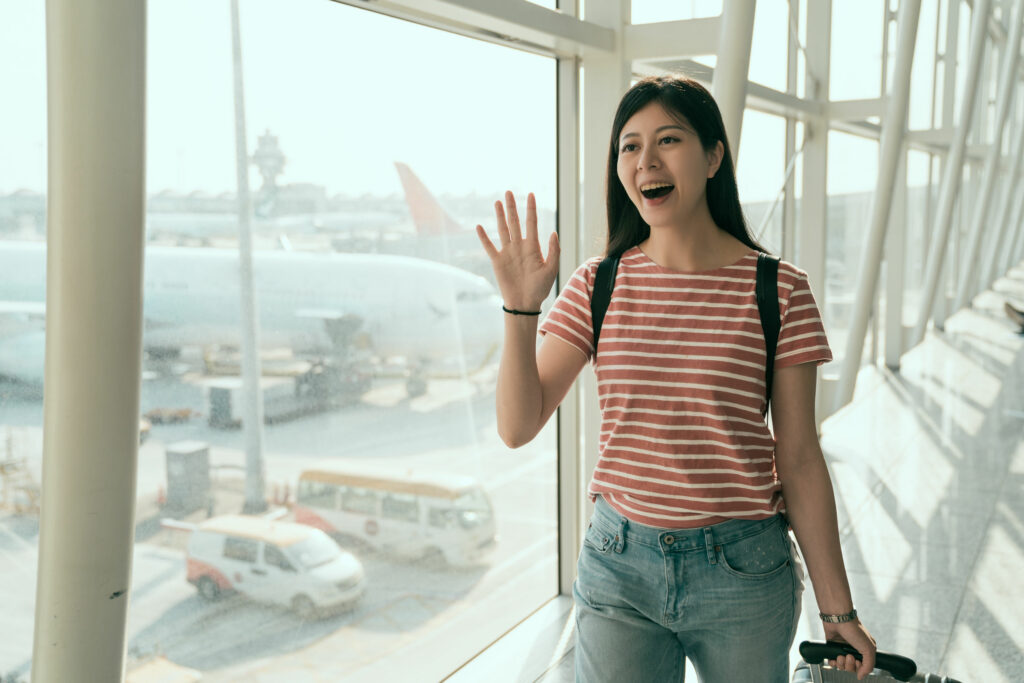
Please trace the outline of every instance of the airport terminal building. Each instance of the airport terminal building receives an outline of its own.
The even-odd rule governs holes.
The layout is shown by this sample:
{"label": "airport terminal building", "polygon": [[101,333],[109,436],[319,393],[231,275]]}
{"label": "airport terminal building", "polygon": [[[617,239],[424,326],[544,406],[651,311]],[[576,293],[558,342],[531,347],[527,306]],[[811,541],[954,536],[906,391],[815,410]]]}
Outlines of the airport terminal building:
{"label": "airport terminal building", "polygon": [[[0,683],[103,681],[424,681],[723,680],[721,650],[736,648],[710,610],[740,590],[781,599],[794,638],[774,653],[787,678],[753,669],[746,681],[824,681],[803,643],[846,632],[850,607],[882,652],[912,658],[918,672],[989,683],[1024,681],[1024,253],[1024,0],[178,0],[0,2],[0,502]],[[516,300],[497,254],[538,246],[551,285],[537,311]],[[627,112],[628,91],[655,82],[711,95],[721,123],[676,109],[669,95]],[[615,657],[583,629],[625,609],[650,631],[623,631]],[[671,642],[660,674],[641,649],[654,629]],[[734,174],[741,212],[718,213],[719,189]],[[658,562],[628,577],[640,547]],[[752,600],[727,610],[738,620]]]}

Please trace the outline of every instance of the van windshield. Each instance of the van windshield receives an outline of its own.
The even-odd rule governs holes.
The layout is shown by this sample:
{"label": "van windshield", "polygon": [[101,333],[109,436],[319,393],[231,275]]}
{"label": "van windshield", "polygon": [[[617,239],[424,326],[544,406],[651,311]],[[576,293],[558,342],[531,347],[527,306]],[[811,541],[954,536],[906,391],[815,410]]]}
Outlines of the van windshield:
{"label": "van windshield", "polygon": [[306,539],[295,544],[288,548],[290,555],[294,558],[305,568],[309,569],[329,563],[341,556],[341,551],[337,544],[326,535],[321,532],[312,534]]}
{"label": "van windshield", "polygon": [[490,501],[486,494],[481,489],[472,489],[459,496],[454,502],[454,507],[458,512],[458,518],[460,523],[464,528],[469,529],[490,521],[492,514],[492,509]]}

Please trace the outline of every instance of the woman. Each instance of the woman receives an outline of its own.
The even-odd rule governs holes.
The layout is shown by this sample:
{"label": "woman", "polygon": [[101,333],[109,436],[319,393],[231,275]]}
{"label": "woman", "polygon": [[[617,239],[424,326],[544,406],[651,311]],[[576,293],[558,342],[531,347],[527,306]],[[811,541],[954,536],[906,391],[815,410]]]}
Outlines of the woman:
{"label": "woman", "polygon": [[[556,277],[559,255],[557,236],[552,234],[546,261],[539,250],[534,196],[528,195],[525,239],[511,192],[495,206],[502,250],[496,249],[480,225],[476,230],[492,262],[506,310],[506,335],[497,388],[498,431],[509,447],[525,445],[541,430],[589,359],[597,372],[602,422],[599,459],[587,492],[596,507],[580,553],[575,584],[577,680],[588,681],[682,681],[688,656],[703,682],[789,681],[789,654],[799,618],[803,571],[787,530],[792,527],[808,565],[827,639],[848,642],[864,655],[862,663],[847,655],[828,663],[863,678],[874,668],[875,642],[856,616],[841,554],[834,496],[814,424],[815,366],[832,358],[805,272],[783,261],[778,267],[780,326],[771,399],[774,438],[766,425],[766,351],[754,289],[759,246],[750,235],[739,204],[734,171],[720,112],[707,90],[690,79],[660,77],[642,79],[623,96],[613,123],[607,175],[608,255],[621,257],[597,350],[594,346],[589,301],[600,256],[578,267],[538,331],[536,316]],[[537,350],[536,332],[545,336]]]}

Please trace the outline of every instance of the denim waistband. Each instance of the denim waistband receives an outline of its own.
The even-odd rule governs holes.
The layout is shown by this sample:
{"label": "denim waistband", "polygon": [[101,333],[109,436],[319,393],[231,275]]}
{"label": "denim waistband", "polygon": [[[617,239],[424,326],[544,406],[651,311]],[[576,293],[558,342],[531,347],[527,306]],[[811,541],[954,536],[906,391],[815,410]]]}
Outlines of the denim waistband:
{"label": "denim waistband", "polygon": [[591,523],[603,531],[613,535],[619,553],[626,541],[677,552],[708,548],[759,533],[769,526],[780,525],[785,529],[787,525],[784,515],[780,512],[772,517],[758,520],[734,519],[703,527],[672,529],[662,529],[631,522],[619,513],[599,494],[596,499],[594,513]]}

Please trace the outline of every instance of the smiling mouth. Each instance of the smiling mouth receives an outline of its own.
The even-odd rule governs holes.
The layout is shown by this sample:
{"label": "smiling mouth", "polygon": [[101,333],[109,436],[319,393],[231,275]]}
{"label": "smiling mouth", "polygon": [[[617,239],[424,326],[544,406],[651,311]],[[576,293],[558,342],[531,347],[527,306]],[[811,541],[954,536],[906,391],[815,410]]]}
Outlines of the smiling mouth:
{"label": "smiling mouth", "polygon": [[674,189],[674,186],[668,186],[666,187],[661,187],[651,190],[641,191],[641,194],[648,199],[654,199],[662,197],[666,195]]}

